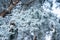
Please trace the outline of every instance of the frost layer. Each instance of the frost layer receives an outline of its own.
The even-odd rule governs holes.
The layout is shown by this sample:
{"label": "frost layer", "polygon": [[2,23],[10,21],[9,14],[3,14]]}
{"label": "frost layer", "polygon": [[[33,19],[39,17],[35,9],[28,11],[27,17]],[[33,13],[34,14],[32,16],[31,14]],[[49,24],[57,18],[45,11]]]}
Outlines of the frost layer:
{"label": "frost layer", "polygon": [[[15,26],[16,26],[16,28],[18,28],[18,37],[17,37],[17,40],[33,40],[34,39],[34,36],[37,36],[37,40],[47,40],[47,37],[49,38],[49,40],[54,40],[55,39],[55,40],[59,40],[60,39],[60,33],[59,33],[60,32],[59,29],[60,29],[59,25],[60,26],[60,22],[59,22],[60,19],[57,18],[56,15],[53,14],[53,13],[50,12],[47,12],[42,9],[40,6],[41,5],[39,1],[34,1],[33,5],[31,4],[31,6],[29,5],[29,6],[27,6],[25,5],[25,6],[19,5],[20,3],[17,4],[17,6],[12,10],[12,13],[6,16],[5,18],[0,18],[0,28],[1,30],[0,30],[0,35],[1,35],[1,37],[8,37],[8,40],[9,40],[10,33],[9,30],[11,25],[10,25],[11,22],[15,23],[16,25]],[[23,7],[26,7],[26,8],[23,8]],[[56,31],[58,32],[56,33]],[[24,9],[25,9],[25,10]],[[58,36],[59,35],[59,36]],[[58,37],[57,37],[58,36]]]}

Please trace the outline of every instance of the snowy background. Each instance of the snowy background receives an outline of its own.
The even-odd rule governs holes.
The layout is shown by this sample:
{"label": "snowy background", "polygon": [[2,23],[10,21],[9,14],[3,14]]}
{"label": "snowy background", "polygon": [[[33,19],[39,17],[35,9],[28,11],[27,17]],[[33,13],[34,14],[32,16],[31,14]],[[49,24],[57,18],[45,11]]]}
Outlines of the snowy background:
{"label": "snowy background", "polygon": [[[2,39],[5,40],[5,36],[6,38],[6,40],[34,40],[34,37],[36,37],[36,40],[60,40],[60,0],[22,0],[15,6],[17,7],[14,7],[10,14],[6,15],[3,19],[3,17],[0,17],[0,37],[1,37],[0,40],[2,40],[1,38],[4,38]],[[9,4],[6,5],[6,7],[3,6],[0,0],[1,5],[0,3],[0,10],[2,11],[7,9],[5,8],[7,8]],[[13,31],[9,31],[12,29],[13,27]],[[9,0],[8,1],[11,2]],[[7,3],[9,2],[5,2]],[[29,5],[26,5],[27,4]],[[14,36],[11,36],[12,35]]]}

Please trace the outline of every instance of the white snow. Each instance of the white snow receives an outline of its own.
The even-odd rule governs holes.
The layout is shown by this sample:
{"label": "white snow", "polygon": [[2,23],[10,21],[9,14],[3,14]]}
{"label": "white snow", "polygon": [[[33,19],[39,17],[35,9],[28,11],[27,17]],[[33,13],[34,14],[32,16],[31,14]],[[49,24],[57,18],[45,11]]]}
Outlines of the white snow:
{"label": "white snow", "polygon": [[[45,29],[45,26],[42,26],[43,24],[42,24],[43,22],[47,22],[47,21],[45,21],[45,19],[43,18],[43,16],[46,16],[46,17],[50,18],[49,14],[46,13],[46,12],[43,11],[43,12],[40,10],[40,4],[37,2],[34,5],[27,9],[27,10],[24,11],[23,10],[19,10],[24,7],[21,7],[21,5],[17,5],[16,8],[12,10],[12,13],[11,12],[12,15],[10,19],[8,19],[9,17],[6,18],[4,21],[3,19],[0,18],[1,20],[0,20],[0,23],[1,25],[5,26],[4,28],[7,30],[8,30],[8,31],[6,31],[2,27],[1,29],[3,29],[3,31],[4,33],[7,32],[7,33],[10,33],[8,32],[9,30],[8,30],[8,27],[12,27],[12,26],[10,26],[10,22],[13,22],[13,21],[17,23],[15,23],[17,25],[17,27],[19,30],[18,31],[19,33],[18,34],[19,36],[22,36],[17,38],[23,38],[23,36],[25,36],[25,40],[29,40],[27,39],[28,37],[26,37],[27,35],[24,34],[23,31],[28,32],[27,30],[30,30],[31,35],[34,35],[34,32],[32,31],[39,30],[39,33],[41,30],[43,33],[45,30],[44,30]],[[47,12],[50,12],[51,11],[51,12],[60,16],[60,9],[59,8],[56,8],[57,4],[55,4],[55,0],[53,1],[53,3],[54,4],[52,8],[53,10],[52,11],[48,9],[50,8],[50,3],[47,2],[47,3],[45,3],[45,5],[43,7],[44,10],[46,10]],[[55,30],[53,29],[53,31],[48,30],[49,34],[47,33],[45,37],[45,40],[51,40],[52,34],[54,33]],[[51,19],[49,20],[49,19],[47,19],[48,21],[51,22],[51,20],[55,23],[55,21]],[[5,20],[8,20],[8,26],[7,26],[7,24],[3,22],[7,22]],[[49,26],[46,27],[47,30]],[[51,18],[55,18],[55,17],[51,17]],[[39,29],[39,27],[42,29]],[[40,17],[42,18],[40,19]],[[4,23],[3,25],[2,23]],[[38,31],[36,31],[38,33]],[[3,35],[2,32],[1,33]],[[6,27],[5,24],[6,24]],[[42,36],[40,35],[40,36]],[[44,13],[45,13],[45,14]],[[49,23],[48,23],[49,24]],[[7,28],[6,28],[7,27]],[[44,29],[43,28],[44,28]],[[2,30],[1,30],[2,31]],[[5,32],[4,32],[5,31]],[[50,31],[50,32],[49,31]],[[23,33],[23,34],[22,33]],[[45,34],[45,33],[44,33]],[[22,34],[22,35],[21,34]],[[24,35],[23,34],[24,34]],[[29,36],[29,35],[28,35]],[[38,39],[39,39],[39,38]]]}
{"label": "white snow", "polygon": [[45,38],[45,40],[51,40],[52,36],[55,31],[54,27],[52,32],[51,30],[49,33],[47,31]]}
{"label": "white snow", "polygon": [[[60,5],[59,7],[60,3],[57,3],[56,0],[53,0],[53,4],[52,11],[50,11],[58,16],[56,17],[60,17],[60,7],[59,9]],[[56,7],[57,7],[57,8],[56,9]]]}
{"label": "white snow", "polygon": [[59,8],[57,9],[53,9],[53,11],[52,12],[58,16],[56,17],[60,17],[60,9]]}

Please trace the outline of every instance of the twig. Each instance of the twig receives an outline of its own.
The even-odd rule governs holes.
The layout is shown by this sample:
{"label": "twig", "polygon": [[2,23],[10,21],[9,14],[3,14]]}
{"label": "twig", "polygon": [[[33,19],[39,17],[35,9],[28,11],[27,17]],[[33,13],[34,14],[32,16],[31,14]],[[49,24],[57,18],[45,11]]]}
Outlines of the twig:
{"label": "twig", "polygon": [[11,4],[10,5],[7,9],[7,10],[2,11],[0,14],[0,16],[5,17],[6,14],[10,12],[13,8],[15,5],[16,7],[16,4],[20,1],[18,0],[17,0]]}
{"label": "twig", "polygon": [[37,40],[37,36],[35,35],[34,34],[33,40]]}

